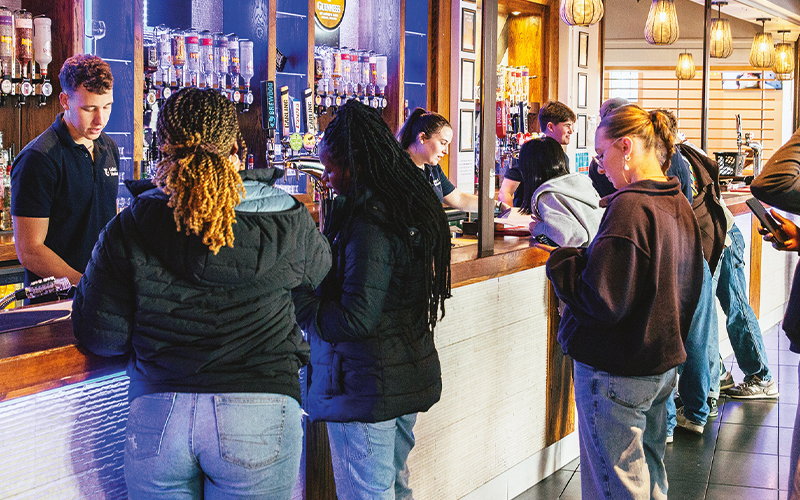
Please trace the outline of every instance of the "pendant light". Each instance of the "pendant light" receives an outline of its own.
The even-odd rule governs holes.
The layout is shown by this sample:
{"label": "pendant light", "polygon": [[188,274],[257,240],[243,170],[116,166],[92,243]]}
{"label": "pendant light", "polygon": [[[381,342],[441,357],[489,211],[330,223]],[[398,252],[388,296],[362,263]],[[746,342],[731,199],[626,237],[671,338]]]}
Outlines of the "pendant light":
{"label": "pendant light", "polygon": [[694,78],[696,74],[696,71],[692,55],[687,52],[679,55],[679,57],[675,72],[678,80],[690,80]]}
{"label": "pendant light", "polygon": [[726,1],[716,2],[718,9],[718,18],[712,20],[710,47],[710,57],[715,58],[728,58],[733,52],[731,28],[730,27],[730,20],[721,18],[721,5],[728,5]]}
{"label": "pendant light", "polygon": [[765,28],[765,22],[772,20],[769,18],[759,18],[756,20],[762,22],[762,32],[755,36],[752,45],[749,60],[752,67],[759,69],[771,69],[775,59],[775,50],[771,33],[766,33]]}
{"label": "pendant light", "polygon": [[560,9],[560,17],[565,24],[572,26],[589,26],[595,24],[601,20],[604,14],[604,6],[602,0],[561,0]]}
{"label": "pendant light", "polygon": [[646,40],[651,44],[660,45],[668,45],[673,43],[679,38],[679,29],[674,0],[653,0],[650,9],[644,32]]}
{"label": "pendant light", "polygon": [[794,51],[792,45],[788,43],[785,43],[784,36],[790,30],[779,30],[778,33],[781,34],[782,42],[775,45],[775,62],[773,68],[776,80],[790,80],[793,78],[794,68]]}

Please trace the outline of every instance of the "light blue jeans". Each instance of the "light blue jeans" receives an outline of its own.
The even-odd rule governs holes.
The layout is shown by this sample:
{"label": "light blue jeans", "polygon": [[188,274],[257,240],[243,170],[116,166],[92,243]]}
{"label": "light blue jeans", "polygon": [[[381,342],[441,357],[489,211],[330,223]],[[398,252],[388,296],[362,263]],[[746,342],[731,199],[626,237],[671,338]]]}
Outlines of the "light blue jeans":
{"label": "light blue jeans", "polygon": [[668,488],[666,471],[663,461],[666,445],[666,403],[670,399],[675,384],[676,370],[672,369],[661,375],[638,377],[615,376],[574,360],[574,384],[579,430],[582,500],[666,500]]}
{"label": "light blue jeans", "polygon": [[298,475],[302,445],[301,410],[298,402],[290,397],[276,394],[258,393],[197,394],[187,393],[160,393],[141,396],[132,401],[127,426],[124,462],[125,476],[130,499],[212,500],[221,499],[250,499],[289,500]]}
{"label": "light blue jeans", "polygon": [[[716,306],[716,302],[714,298],[713,281],[708,264],[703,259],[703,279],[700,298],[684,345],[687,357],[685,362],[678,367],[678,388],[684,407],[684,416],[694,422],[705,425],[710,409],[707,402],[709,396],[716,398],[719,396],[719,347]],[[676,425],[676,405],[671,397],[667,403],[667,433],[671,435]]]}
{"label": "light blue jeans", "polygon": [[406,460],[415,443],[413,428],[418,414],[415,413],[377,423],[350,422],[346,423],[327,422],[327,426],[338,500],[412,500],[412,492],[408,485],[409,473]]}
{"label": "light blue jeans", "polygon": [[721,261],[714,276],[716,295],[727,317],[726,328],[739,366],[745,375],[745,381],[756,376],[765,381],[772,379],[768,364],[767,356],[759,323],[748,301],[747,288],[744,270],[745,262],[744,257],[745,241],[738,227],[734,224],[728,233],[733,243],[724,250]]}

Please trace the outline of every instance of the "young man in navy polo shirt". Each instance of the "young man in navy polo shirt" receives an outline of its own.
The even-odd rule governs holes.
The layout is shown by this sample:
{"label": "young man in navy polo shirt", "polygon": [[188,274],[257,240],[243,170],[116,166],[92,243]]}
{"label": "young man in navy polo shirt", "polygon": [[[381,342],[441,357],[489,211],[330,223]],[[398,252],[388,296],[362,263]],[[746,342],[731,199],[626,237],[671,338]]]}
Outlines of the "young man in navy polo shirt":
{"label": "young man in navy polo shirt", "polygon": [[[545,136],[555,139],[563,146],[569,144],[576,116],[574,112],[567,106],[559,101],[549,101],[541,107],[538,116],[540,127]],[[499,201],[517,207],[522,205],[522,198],[525,191],[522,185],[523,176],[516,163],[507,172],[502,182],[498,195]]]}
{"label": "young man in navy polo shirt", "polygon": [[25,285],[42,277],[67,277],[72,284],[78,284],[100,232],[116,213],[119,163],[119,152],[116,144],[103,130],[108,121],[113,101],[113,77],[107,63],[97,56],[80,54],[67,59],[61,69],[59,78],[62,89],[59,100],[64,110],[50,127],[21,150],[13,164],[11,180],[12,199],[11,210],[16,251],[20,261],[25,268]]}

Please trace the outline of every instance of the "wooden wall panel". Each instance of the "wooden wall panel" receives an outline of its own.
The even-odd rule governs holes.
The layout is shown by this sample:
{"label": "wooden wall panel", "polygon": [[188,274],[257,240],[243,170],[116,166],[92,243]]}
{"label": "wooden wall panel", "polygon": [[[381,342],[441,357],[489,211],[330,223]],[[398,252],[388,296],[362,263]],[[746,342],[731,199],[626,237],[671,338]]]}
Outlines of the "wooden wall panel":
{"label": "wooden wall panel", "polygon": [[544,102],[543,80],[544,70],[544,21],[541,14],[523,15],[508,18],[508,58],[510,66],[528,66],[530,75],[529,84],[531,102]]}

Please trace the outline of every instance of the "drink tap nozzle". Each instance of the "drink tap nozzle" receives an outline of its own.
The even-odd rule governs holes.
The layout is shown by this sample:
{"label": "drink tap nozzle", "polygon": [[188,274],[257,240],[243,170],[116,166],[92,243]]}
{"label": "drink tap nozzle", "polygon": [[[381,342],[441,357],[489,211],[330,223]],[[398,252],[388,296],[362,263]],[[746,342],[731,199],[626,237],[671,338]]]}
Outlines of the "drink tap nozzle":
{"label": "drink tap nozzle", "polygon": [[742,136],[741,115],[737,113],[736,118],[736,123],[737,141],[737,145],[738,153],[741,154],[742,148]]}

